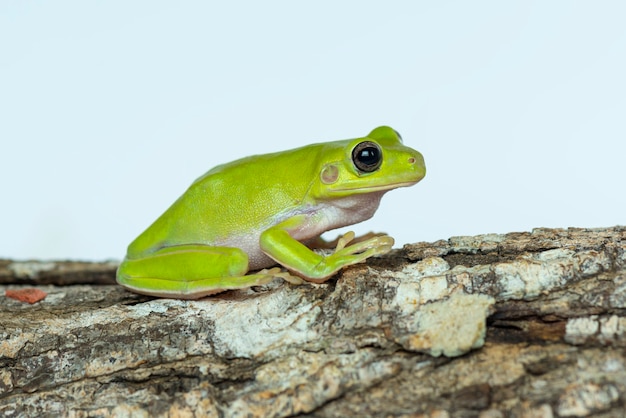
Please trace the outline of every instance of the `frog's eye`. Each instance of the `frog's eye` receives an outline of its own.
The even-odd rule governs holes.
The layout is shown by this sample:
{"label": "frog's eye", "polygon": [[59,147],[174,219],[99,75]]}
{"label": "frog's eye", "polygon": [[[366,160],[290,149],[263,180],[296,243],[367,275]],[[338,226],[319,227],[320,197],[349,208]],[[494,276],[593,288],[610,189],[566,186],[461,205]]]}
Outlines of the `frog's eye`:
{"label": "frog's eye", "polygon": [[394,130],[394,131],[398,138],[401,143],[403,142],[402,137],[398,131]]}
{"label": "frog's eye", "polygon": [[357,169],[362,172],[369,173],[377,170],[382,163],[382,152],[378,144],[369,141],[365,141],[356,145],[352,152],[352,160]]}

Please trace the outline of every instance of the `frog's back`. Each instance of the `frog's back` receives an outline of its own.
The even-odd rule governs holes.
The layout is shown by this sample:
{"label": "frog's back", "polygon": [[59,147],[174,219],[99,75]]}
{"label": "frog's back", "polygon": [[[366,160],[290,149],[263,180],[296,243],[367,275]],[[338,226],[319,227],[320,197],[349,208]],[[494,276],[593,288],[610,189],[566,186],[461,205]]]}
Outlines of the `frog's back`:
{"label": "frog's back", "polygon": [[318,156],[326,144],[314,144],[305,147],[283,152],[248,157],[215,167],[196,180],[178,200],[129,246],[128,255],[132,257],[142,255],[164,247],[189,244],[220,245],[231,240],[234,235],[253,235],[278,222],[281,216],[307,204],[307,193],[319,172]]}

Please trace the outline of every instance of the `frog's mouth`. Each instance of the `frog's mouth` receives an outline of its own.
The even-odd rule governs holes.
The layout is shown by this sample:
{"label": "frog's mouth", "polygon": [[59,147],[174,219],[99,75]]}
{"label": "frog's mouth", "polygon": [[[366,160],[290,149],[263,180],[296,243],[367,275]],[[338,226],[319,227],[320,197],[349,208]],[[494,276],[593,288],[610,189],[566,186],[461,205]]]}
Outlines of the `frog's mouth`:
{"label": "frog's mouth", "polygon": [[376,186],[369,186],[350,188],[341,188],[333,189],[333,192],[337,192],[342,193],[346,192],[359,193],[372,193],[376,192],[387,191],[398,188],[403,187],[409,187],[418,183],[422,178],[414,181],[409,181],[394,183],[387,184]]}

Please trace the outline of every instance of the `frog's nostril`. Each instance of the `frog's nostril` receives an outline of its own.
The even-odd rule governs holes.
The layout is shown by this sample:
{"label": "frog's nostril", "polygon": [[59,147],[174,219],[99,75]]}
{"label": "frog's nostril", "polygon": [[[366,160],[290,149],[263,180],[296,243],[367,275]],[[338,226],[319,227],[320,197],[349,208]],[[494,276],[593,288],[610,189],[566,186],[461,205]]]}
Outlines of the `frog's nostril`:
{"label": "frog's nostril", "polygon": [[416,163],[414,162],[416,161],[414,157],[409,157],[408,159],[408,163],[412,165],[412,164]]}

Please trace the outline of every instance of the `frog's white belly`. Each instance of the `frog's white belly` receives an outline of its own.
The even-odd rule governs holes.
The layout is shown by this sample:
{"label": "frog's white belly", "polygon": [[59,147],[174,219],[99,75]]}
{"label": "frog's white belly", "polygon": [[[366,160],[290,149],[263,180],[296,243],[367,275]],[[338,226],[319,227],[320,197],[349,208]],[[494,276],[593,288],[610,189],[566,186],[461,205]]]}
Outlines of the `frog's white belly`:
{"label": "frog's white belly", "polygon": [[282,213],[269,223],[244,235],[238,235],[216,243],[214,245],[240,248],[249,255],[249,270],[256,270],[276,265],[275,261],[266,255],[260,248],[260,236],[267,229],[297,215],[305,215],[308,221],[298,229],[289,232],[294,239],[302,242],[319,237],[324,232],[364,221],[372,217],[377,209],[385,191],[352,196],[335,200]]}

